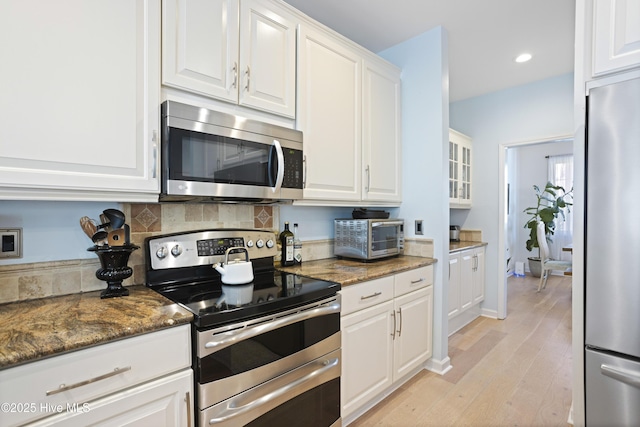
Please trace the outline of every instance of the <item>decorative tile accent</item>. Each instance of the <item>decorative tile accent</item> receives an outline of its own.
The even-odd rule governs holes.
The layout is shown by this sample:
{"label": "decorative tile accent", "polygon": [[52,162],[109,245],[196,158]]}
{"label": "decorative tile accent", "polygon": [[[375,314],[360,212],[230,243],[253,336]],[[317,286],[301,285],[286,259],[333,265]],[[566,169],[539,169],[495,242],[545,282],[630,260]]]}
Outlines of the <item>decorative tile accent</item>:
{"label": "decorative tile accent", "polygon": [[131,232],[159,232],[162,228],[162,214],[161,205],[157,204],[131,204],[130,206],[131,214],[128,220],[131,228]]}
{"label": "decorative tile accent", "polygon": [[254,228],[263,229],[273,229],[273,206],[254,206]]}

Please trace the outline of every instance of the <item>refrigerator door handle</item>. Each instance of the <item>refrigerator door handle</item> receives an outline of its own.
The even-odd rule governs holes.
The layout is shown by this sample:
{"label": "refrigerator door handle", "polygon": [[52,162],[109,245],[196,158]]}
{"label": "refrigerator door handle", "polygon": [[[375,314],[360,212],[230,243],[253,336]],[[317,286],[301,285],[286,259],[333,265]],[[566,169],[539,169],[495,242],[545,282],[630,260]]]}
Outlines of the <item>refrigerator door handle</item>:
{"label": "refrigerator door handle", "polygon": [[640,372],[623,369],[604,364],[601,364],[601,373],[604,375],[632,386],[640,389]]}

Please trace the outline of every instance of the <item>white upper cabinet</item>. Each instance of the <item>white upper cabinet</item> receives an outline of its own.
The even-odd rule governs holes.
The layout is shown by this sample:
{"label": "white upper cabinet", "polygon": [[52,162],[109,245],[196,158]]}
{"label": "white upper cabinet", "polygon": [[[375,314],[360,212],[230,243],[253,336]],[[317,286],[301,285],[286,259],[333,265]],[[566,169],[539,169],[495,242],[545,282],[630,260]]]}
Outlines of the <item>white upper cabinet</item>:
{"label": "white upper cabinet", "polygon": [[401,183],[401,82],[399,72],[397,68],[381,61],[375,62],[365,60],[363,69],[364,73],[363,84],[363,166],[363,181],[364,185],[362,199],[367,201],[402,202]]}
{"label": "white upper cabinet", "polygon": [[263,0],[163,0],[163,47],[162,78],[163,84],[191,92],[291,118],[295,117],[296,47],[296,32],[297,22],[294,16],[274,2]]}
{"label": "white upper cabinet", "polygon": [[159,127],[160,55],[160,0],[106,0],[87,2],[83,0],[68,0],[62,8],[59,3],[45,0],[28,1],[4,1],[0,17],[0,39],[12,42],[0,43],[2,94],[0,98],[0,199],[55,199],[131,201],[156,200],[159,189],[157,143]]}
{"label": "white upper cabinet", "polygon": [[239,15],[238,0],[163,0],[162,37],[162,83],[171,86],[237,103],[238,99],[238,89]]}
{"label": "white upper cabinet", "polygon": [[451,129],[449,131],[449,202],[451,208],[470,208],[472,204],[472,194],[473,190],[472,181],[472,157],[471,138]]}
{"label": "white upper cabinet", "polygon": [[361,94],[362,64],[360,56],[348,46],[327,32],[304,24],[300,30],[300,37],[298,53],[298,106],[297,123],[304,136],[305,176],[304,198],[309,199],[353,201],[361,199],[361,166],[362,162],[361,139]]}
{"label": "white upper cabinet", "polygon": [[304,203],[359,205],[398,205],[401,201],[400,70],[378,57],[322,28],[303,24],[300,29],[298,49],[298,80],[297,127],[304,132],[305,150],[305,172]]}
{"label": "white upper cabinet", "polygon": [[593,62],[593,72],[595,76],[640,66],[640,0],[594,0]]}

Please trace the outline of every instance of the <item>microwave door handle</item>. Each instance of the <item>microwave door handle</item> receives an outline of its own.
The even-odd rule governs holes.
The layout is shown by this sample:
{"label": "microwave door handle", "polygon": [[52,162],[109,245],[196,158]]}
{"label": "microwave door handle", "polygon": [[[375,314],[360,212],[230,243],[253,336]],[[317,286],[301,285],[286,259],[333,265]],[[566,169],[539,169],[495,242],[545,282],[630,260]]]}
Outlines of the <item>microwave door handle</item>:
{"label": "microwave door handle", "polygon": [[274,193],[280,190],[283,182],[284,176],[284,156],[283,151],[281,145],[278,140],[273,139],[273,146],[275,150],[277,157],[277,169],[275,185],[272,189]]}

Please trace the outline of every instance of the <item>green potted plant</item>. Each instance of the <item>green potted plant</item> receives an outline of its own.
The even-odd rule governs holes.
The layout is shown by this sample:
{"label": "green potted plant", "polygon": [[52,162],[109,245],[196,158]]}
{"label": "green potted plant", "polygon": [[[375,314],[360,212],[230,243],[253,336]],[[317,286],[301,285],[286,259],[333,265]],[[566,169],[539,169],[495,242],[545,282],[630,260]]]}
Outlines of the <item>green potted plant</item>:
{"label": "green potted plant", "polygon": [[[559,215],[565,220],[563,209],[572,205],[567,199],[571,200],[573,189],[566,191],[563,187],[554,185],[550,182],[548,182],[542,190],[536,185],[532,185],[537,199],[537,206],[525,208],[523,212],[531,216],[523,227],[529,229],[529,238],[526,242],[526,250],[531,251],[535,248],[539,248],[537,236],[537,224],[540,220],[545,226],[545,234],[548,241],[552,241],[550,237],[554,234],[556,227],[555,222]],[[540,277],[541,271],[541,263],[539,255],[538,257],[529,257],[529,269],[534,277]]]}

